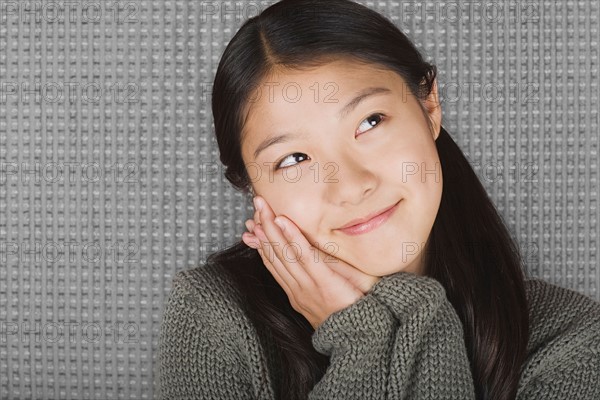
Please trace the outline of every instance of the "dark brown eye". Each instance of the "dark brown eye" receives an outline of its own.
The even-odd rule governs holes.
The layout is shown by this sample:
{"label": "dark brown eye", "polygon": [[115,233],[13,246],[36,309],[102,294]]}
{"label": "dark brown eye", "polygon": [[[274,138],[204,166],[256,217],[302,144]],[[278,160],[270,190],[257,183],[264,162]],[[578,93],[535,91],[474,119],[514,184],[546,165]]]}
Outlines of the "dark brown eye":
{"label": "dark brown eye", "polygon": [[[385,117],[385,115],[381,113],[374,113],[368,117],[363,120],[359,126],[359,131],[361,127],[365,130],[368,130],[378,125]],[[363,131],[359,132],[362,133]]]}
{"label": "dark brown eye", "polygon": [[[306,159],[308,158],[304,153],[296,152],[284,157],[282,160],[277,163],[276,164],[275,170],[279,170],[279,169],[288,167],[290,163],[288,162],[283,162],[289,159],[296,158],[302,158]],[[298,160],[300,161],[298,162],[302,161],[304,160]],[[294,163],[290,164],[293,165],[293,164]]]}

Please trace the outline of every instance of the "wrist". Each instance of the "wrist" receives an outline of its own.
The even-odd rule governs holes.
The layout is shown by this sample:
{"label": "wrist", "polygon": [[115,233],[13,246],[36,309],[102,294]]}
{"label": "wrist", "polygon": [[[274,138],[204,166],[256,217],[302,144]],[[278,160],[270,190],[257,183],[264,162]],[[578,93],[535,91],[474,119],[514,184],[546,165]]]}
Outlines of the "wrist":
{"label": "wrist", "polygon": [[440,306],[446,296],[445,289],[443,285],[434,278],[422,275],[418,275],[402,271],[385,276],[371,288],[369,293],[379,300],[383,304],[389,307],[397,319],[401,320],[406,316],[424,307],[434,306],[432,307]]}
{"label": "wrist", "polygon": [[397,323],[390,309],[370,293],[360,298],[349,306],[331,314],[317,327],[312,336],[312,342],[315,349],[324,354],[330,354],[333,347],[351,347],[355,345],[366,346],[374,346],[388,342],[390,334],[394,329]]}

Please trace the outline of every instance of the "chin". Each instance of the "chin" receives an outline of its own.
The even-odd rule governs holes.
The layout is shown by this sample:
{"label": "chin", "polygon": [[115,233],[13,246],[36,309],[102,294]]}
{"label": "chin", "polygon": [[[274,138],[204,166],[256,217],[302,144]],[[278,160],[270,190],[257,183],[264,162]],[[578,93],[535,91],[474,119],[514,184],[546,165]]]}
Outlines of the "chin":
{"label": "chin", "polygon": [[398,266],[397,263],[390,263],[389,260],[383,265],[377,265],[361,264],[366,267],[356,268],[367,274],[380,277],[393,274],[401,271],[408,272],[412,273],[412,269],[410,265],[404,265]]}

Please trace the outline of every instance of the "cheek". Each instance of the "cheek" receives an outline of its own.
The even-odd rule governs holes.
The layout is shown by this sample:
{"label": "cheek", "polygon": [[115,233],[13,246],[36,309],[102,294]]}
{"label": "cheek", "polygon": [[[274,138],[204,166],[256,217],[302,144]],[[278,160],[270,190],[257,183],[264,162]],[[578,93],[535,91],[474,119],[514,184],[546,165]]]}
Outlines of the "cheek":
{"label": "cheek", "polygon": [[283,215],[289,219],[302,231],[314,236],[318,230],[319,212],[315,199],[308,196],[303,196],[297,193],[283,193],[280,191],[267,198],[265,197],[273,209],[275,215]]}
{"label": "cheek", "polygon": [[393,145],[388,148],[385,158],[380,160],[388,166],[381,171],[387,171],[392,181],[405,186],[413,187],[417,190],[426,190],[415,188],[418,186],[427,186],[429,190],[434,190],[433,186],[438,185],[441,180],[440,164],[436,148],[433,140],[431,143],[424,140],[421,140],[410,143],[399,143],[395,146]]}

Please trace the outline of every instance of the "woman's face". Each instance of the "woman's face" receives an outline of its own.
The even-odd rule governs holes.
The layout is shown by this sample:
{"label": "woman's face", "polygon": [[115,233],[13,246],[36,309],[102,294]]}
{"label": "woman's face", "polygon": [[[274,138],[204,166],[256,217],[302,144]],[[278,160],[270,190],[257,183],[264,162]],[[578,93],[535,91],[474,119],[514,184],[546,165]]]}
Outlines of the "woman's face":
{"label": "woman's face", "polygon": [[[424,249],[439,207],[442,191],[441,168],[435,144],[441,125],[441,114],[437,94],[437,84],[424,104],[434,128],[432,134],[418,102],[400,76],[391,71],[352,62],[337,61],[310,70],[296,71],[279,71],[262,82],[248,106],[248,113],[242,136],[242,154],[255,193],[262,196],[277,215],[283,215],[294,222],[312,245],[370,275],[381,276],[403,271],[422,275]],[[338,229],[354,220],[369,216],[396,204],[395,208],[384,222],[370,231],[356,234]],[[280,135],[288,135],[285,139],[273,140]]]}

